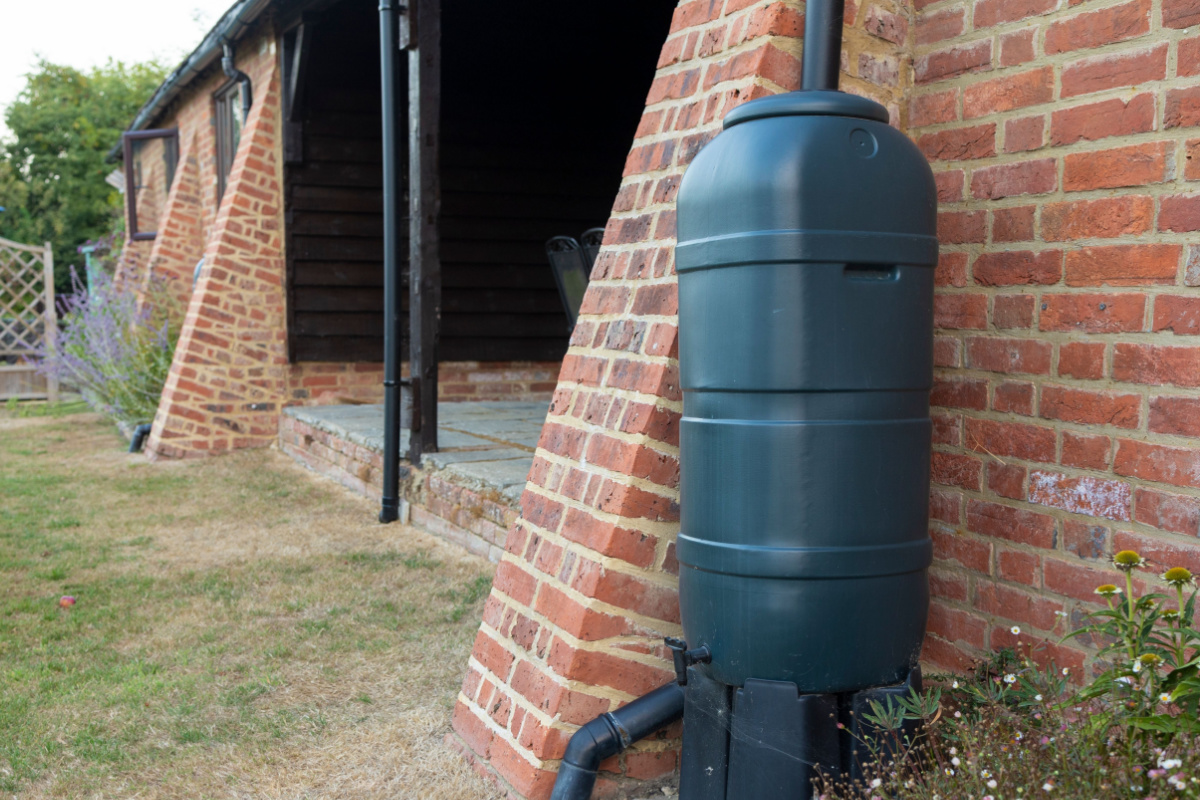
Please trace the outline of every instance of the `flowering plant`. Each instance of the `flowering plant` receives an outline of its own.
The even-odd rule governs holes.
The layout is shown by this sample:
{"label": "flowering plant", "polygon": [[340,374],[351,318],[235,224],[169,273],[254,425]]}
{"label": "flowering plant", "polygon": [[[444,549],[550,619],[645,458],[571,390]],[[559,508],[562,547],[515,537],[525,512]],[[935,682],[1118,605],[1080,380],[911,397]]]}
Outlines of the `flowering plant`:
{"label": "flowering plant", "polygon": [[133,291],[116,285],[106,272],[97,269],[90,294],[76,272],[71,270],[73,292],[59,300],[60,330],[55,343],[42,354],[39,371],[77,389],[90,407],[128,425],[149,422],[154,417],[172,360],[179,329],[179,306],[163,284],[154,284],[141,304]]}
{"label": "flowering plant", "polygon": [[[1084,625],[1064,638],[1087,637],[1104,645],[1097,654],[1110,665],[1079,693],[1082,700],[1107,699],[1104,712],[1088,721],[1095,726],[1126,725],[1131,740],[1140,737],[1166,747],[1181,732],[1200,733],[1197,711],[1200,706],[1200,680],[1197,676],[1200,636],[1191,626],[1195,608],[1196,594],[1192,572],[1182,567],[1169,568],[1161,576],[1175,597],[1160,592],[1138,593],[1133,580],[1134,571],[1150,566],[1136,551],[1124,550],[1113,555],[1112,564],[1124,574],[1124,590],[1110,583],[1097,587],[1096,593],[1105,599],[1106,608],[1088,615]],[[1186,597],[1186,587],[1194,587]]]}
{"label": "flowering plant", "polygon": [[1128,797],[1155,798],[1200,798],[1200,634],[1192,628],[1196,591],[1192,572],[1179,566],[1160,574],[1168,592],[1144,592],[1133,574],[1152,565],[1135,551],[1120,551],[1111,558],[1120,580],[1095,589],[1105,607],[1086,615],[1079,629],[1063,638],[1085,638],[1098,648],[1096,677],[1081,688],[1070,684],[1071,670],[1057,667],[1035,647],[1007,648],[982,660],[966,675],[938,676],[939,686],[901,702],[873,706],[865,721],[885,734],[866,744],[875,762],[857,783],[827,777],[817,782],[817,796],[823,799],[1000,800],[1040,797],[1082,798]]}

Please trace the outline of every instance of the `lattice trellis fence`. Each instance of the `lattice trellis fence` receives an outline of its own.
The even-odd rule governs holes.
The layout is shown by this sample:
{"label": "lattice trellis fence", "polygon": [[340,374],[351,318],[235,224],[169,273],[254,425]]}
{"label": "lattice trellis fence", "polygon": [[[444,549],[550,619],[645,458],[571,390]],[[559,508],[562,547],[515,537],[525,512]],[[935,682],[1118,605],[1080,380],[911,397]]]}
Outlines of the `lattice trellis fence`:
{"label": "lattice trellis fence", "polygon": [[58,400],[58,381],[38,375],[34,363],[39,354],[54,343],[58,327],[55,310],[52,249],[49,242],[41,247],[20,244],[0,237],[0,401],[10,398]]}

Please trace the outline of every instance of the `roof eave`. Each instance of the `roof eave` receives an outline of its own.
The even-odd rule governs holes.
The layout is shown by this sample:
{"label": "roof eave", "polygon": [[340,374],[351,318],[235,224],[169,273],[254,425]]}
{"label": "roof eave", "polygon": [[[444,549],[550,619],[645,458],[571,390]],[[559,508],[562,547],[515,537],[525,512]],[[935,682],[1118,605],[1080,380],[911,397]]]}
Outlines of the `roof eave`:
{"label": "roof eave", "polygon": [[[126,130],[135,131],[147,127],[186,86],[192,79],[220,57],[222,40],[236,41],[273,0],[238,0],[222,17],[193,51],[164,81],[142,107]],[[106,160],[113,163],[122,157],[120,141],[109,152]]]}

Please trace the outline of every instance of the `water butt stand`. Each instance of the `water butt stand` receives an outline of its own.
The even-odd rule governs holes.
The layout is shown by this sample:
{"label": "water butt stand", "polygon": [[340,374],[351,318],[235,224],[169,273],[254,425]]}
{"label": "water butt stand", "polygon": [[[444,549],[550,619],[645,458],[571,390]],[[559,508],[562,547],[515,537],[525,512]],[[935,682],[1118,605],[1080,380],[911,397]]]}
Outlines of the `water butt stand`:
{"label": "water butt stand", "polygon": [[934,268],[937,262],[936,191],[930,167],[910,140],[889,125],[887,111],[872,101],[837,91],[843,2],[809,0],[802,90],[748,102],[728,114],[723,132],[698,154],[683,179],[678,197],[679,344],[684,407],[681,429],[681,530],[677,542],[683,639],[667,641],[675,656],[677,682],[586,725],[571,743],[553,799],[578,800],[590,796],[598,762],[683,714],[680,800],[811,799],[815,774],[861,776],[874,735],[862,714],[870,704],[920,687],[919,656],[926,623],[932,546],[927,529],[930,454]]}

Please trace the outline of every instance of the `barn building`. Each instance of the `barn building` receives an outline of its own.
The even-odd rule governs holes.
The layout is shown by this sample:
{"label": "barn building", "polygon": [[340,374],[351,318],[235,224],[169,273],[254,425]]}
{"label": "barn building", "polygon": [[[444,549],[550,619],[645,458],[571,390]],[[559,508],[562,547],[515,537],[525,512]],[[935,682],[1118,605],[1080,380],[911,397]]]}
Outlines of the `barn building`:
{"label": "barn building", "polygon": [[[447,739],[515,798],[547,798],[567,739],[579,724],[672,678],[661,637],[679,633],[674,537],[678,529],[678,378],[674,262],[675,194],[684,169],[737,103],[798,87],[805,3],[794,0],[701,0],[500,6],[418,0],[426,24],[440,14],[440,82],[405,81],[437,94],[440,157],[436,216],[441,302],[437,396],[444,400],[550,401],[515,482],[496,488],[454,464],[407,464],[422,487],[411,518],[500,562]],[[1200,152],[1200,1],[1184,0],[848,0],[841,86],[879,101],[933,163],[940,197],[930,513],[934,596],[923,657],[934,666],[963,668],[975,655],[1013,643],[1013,625],[1060,665],[1085,670],[1091,653],[1059,638],[1093,599],[1113,550],[1134,547],[1156,564],[1200,567]],[[381,395],[383,344],[379,29],[374,10],[355,3],[242,0],[149,102],[132,126],[126,150],[135,170],[129,230],[122,280],[174,279],[188,304],[187,321],[149,445],[156,456],[173,457],[275,443],[363,492],[378,487],[379,449],[289,407],[377,400]],[[578,322],[570,336],[542,247],[547,237],[607,225]],[[600,789],[614,796],[677,769],[678,731],[668,731],[607,763]],[[245,84],[219,66],[222,38],[251,88],[248,116],[239,117]]]}

